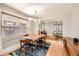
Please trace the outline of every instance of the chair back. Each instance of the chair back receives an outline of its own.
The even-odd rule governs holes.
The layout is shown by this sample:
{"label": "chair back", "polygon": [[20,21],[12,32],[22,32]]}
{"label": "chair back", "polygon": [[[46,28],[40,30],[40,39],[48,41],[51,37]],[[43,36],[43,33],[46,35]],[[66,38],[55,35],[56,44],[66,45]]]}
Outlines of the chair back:
{"label": "chair back", "polygon": [[20,40],[20,45],[22,48],[24,44],[29,43],[29,40]]}
{"label": "chair back", "polygon": [[39,40],[38,39],[36,43],[39,44],[44,44],[44,40],[40,39]]}

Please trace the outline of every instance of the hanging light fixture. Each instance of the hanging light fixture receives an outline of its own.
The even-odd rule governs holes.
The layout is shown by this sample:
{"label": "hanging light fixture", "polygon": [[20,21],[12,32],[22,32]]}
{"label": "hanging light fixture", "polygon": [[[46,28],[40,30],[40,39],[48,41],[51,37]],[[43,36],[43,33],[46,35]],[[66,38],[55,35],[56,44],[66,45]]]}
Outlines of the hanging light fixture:
{"label": "hanging light fixture", "polygon": [[37,11],[34,11],[35,14],[34,15],[33,20],[36,21],[37,21]]}
{"label": "hanging light fixture", "polygon": [[36,10],[34,11],[35,13],[33,20],[38,23],[38,31],[40,31],[40,19],[38,19],[37,15],[37,11]]}
{"label": "hanging light fixture", "polygon": [[40,23],[40,19],[37,18],[37,11],[35,9],[34,13],[35,11],[35,14],[33,18],[33,20],[39,23]]}

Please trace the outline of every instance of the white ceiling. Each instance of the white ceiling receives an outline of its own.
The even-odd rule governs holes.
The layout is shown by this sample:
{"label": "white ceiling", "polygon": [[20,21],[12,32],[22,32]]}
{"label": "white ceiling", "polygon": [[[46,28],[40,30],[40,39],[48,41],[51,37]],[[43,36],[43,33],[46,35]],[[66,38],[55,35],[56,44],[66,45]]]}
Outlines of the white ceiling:
{"label": "white ceiling", "polygon": [[39,18],[46,19],[52,19],[57,16],[60,15],[67,14],[65,13],[70,13],[72,9],[73,4],[63,3],[6,3],[7,5],[12,7],[26,14],[33,16],[35,16],[35,12],[33,11],[37,11],[37,15]]}

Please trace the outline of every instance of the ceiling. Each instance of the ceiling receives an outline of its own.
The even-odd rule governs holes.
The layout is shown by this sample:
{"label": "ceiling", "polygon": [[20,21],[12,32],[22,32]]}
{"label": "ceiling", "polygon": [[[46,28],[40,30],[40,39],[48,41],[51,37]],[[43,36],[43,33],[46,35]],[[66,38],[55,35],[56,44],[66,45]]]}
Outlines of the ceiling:
{"label": "ceiling", "polygon": [[37,11],[37,14],[36,14],[38,18],[45,19],[45,20],[50,19],[52,19],[56,17],[57,16],[69,13],[71,12],[73,4],[69,3],[71,4],[65,3],[6,3],[6,5],[10,6],[26,14],[31,16],[35,16],[35,11]]}

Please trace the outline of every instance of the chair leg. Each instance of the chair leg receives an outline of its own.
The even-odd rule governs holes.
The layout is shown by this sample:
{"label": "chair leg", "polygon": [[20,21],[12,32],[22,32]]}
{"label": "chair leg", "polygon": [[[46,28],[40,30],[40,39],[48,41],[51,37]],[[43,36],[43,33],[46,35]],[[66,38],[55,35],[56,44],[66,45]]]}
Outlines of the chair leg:
{"label": "chair leg", "polygon": [[37,53],[37,49],[40,47],[35,47],[35,55]]}
{"label": "chair leg", "polygon": [[44,51],[45,53],[45,49],[46,49],[44,45]]}
{"label": "chair leg", "polygon": [[20,57],[21,51],[21,50],[20,48],[19,55]]}
{"label": "chair leg", "polygon": [[20,50],[19,53],[19,57],[21,55],[22,49],[23,48],[18,49]]}
{"label": "chair leg", "polygon": [[25,50],[25,55],[26,57],[27,53]]}
{"label": "chair leg", "polygon": [[32,48],[31,50],[33,54],[34,50],[34,49]]}
{"label": "chair leg", "polygon": [[44,51],[45,53],[45,49],[44,47]]}

